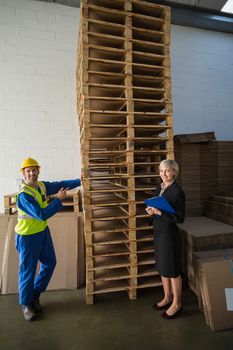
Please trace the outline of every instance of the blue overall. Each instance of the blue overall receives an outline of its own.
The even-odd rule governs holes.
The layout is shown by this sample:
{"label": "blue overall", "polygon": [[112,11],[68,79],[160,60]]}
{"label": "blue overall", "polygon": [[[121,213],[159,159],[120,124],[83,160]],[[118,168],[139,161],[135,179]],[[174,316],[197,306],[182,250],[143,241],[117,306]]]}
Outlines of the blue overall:
{"label": "blue overall", "polygon": [[[35,297],[39,296],[41,292],[45,291],[52,276],[56,263],[56,258],[52,240],[48,226],[44,231],[29,235],[21,235],[16,233],[16,248],[19,254],[19,304],[30,306]],[[52,201],[46,208],[41,208],[40,206],[34,198],[26,193],[23,192],[18,195],[17,206],[29,215],[43,222],[63,208],[61,201],[57,198]],[[46,194],[51,195],[57,193],[62,187],[71,189],[80,186],[80,179],[75,180],[66,180],[58,182],[44,182],[46,189]],[[38,275],[35,277],[38,260],[40,263],[40,269]]]}

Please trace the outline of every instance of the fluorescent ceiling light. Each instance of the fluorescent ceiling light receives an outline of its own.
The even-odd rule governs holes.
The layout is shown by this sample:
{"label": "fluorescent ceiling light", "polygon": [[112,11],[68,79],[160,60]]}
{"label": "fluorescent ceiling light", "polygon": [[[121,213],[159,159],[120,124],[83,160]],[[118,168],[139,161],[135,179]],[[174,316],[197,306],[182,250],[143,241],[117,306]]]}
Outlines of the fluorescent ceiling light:
{"label": "fluorescent ceiling light", "polygon": [[221,10],[223,12],[227,12],[233,14],[233,0],[228,0]]}

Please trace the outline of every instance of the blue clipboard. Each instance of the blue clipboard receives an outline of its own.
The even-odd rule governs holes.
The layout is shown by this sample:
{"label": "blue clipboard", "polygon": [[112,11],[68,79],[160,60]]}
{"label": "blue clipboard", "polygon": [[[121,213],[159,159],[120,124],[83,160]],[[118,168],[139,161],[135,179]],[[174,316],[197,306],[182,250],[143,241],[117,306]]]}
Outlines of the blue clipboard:
{"label": "blue clipboard", "polygon": [[148,206],[153,207],[165,212],[172,214],[176,214],[176,211],[174,209],[164,197],[160,196],[156,197],[154,197],[144,200],[144,203]]}

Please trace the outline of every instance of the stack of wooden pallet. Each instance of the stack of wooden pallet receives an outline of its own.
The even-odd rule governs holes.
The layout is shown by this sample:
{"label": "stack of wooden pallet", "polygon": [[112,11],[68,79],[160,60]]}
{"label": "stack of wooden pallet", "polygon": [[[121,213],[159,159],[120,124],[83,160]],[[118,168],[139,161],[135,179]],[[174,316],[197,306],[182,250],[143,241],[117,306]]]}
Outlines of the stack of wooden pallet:
{"label": "stack of wooden pallet", "polygon": [[149,219],[145,212],[144,199],[151,196],[158,182],[158,163],[165,158],[173,158],[172,129],[172,116],[169,50],[170,8],[137,0],[84,0],[81,5],[81,18],[78,56],[77,79],[78,109],[81,137],[82,164],[84,177],[83,186],[84,223],[85,227],[87,282],[87,304],[93,304],[95,294],[116,291],[127,291],[131,299],[135,299],[138,288],[151,287],[162,284],[154,268],[154,251],[152,233],[152,228],[148,226]]}

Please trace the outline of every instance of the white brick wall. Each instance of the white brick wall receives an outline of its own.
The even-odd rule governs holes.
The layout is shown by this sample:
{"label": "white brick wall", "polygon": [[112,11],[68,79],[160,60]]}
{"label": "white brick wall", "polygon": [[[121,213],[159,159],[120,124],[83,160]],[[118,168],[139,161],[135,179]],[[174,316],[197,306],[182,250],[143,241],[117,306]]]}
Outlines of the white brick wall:
{"label": "white brick wall", "polygon": [[[79,9],[45,2],[25,0],[0,0],[0,190],[0,212],[3,211],[3,195],[17,190],[16,179],[20,178],[19,167],[23,158],[29,156],[37,158],[42,165],[41,179],[50,180],[72,178],[80,175],[79,133],[76,112],[76,84],[75,80],[77,40],[78,36]],[[233,35],[172,25],[171,55],[174,121],[174,133],[214,131],[219,140],[233,140],[233,100],[232,96],[233,86]]]}
{"label": "white brick wall", "polygon": [[173,98],[174,120],[174,133],[189,133],[196,132],[215,131],[217,140],[233,140],[233,35],[217,32],[178,26],[173,25],[171,35],[171,56],[172,76]]}
{"label": "white brick wall", "polygon": [[0,212],[3,212],[3,195],[17,191],[17,181],[21,176],[19,170],[21,161],[26,157],[30,156],[36,158],[42,164],[41,179],[50,180],[56,180],[80,177],[80,162],[79,133],[76,112],[76,56],[79,20],[79,9],[55,4],[24,0],[0,0],[0,142]]}

